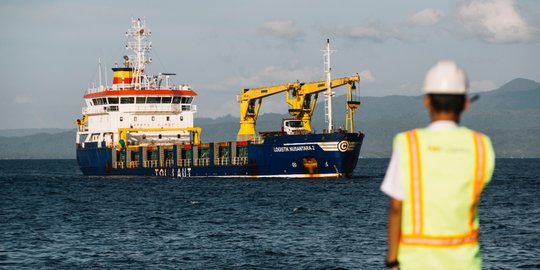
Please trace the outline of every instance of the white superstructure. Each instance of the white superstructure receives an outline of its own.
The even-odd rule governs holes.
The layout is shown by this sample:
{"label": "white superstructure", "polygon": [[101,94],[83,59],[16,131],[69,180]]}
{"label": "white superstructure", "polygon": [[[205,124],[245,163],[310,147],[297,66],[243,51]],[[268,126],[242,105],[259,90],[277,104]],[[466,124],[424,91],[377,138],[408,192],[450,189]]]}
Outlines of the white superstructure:
{"label": "white superstructure", "polygon": [[145,66],[152,62],[148,55],[152,46],[149,39],[151,32],[147,29],[144,21],[138,20],[132,20],[131,28],[126,32],[128,39],[125,49],[130,52],[124,56],[122,65],[116,65],[113,69],[113,81],[111,86],[103,85],[89,89],[84,96],[86,107],[82,108],[83,118],[77,120],[78,128],[76,144],[98,142],[99,146],[113,147],[120,144],[141,145],[158,145],[176,143],[189,142],[193,140],[193,136],[189,130],[193,125],[193,121],[196,105],[191,104],[196,94],[189,85],[184,84],[176,86],[169,80],[173,73],[160,73],[156,75],[145,74]]}

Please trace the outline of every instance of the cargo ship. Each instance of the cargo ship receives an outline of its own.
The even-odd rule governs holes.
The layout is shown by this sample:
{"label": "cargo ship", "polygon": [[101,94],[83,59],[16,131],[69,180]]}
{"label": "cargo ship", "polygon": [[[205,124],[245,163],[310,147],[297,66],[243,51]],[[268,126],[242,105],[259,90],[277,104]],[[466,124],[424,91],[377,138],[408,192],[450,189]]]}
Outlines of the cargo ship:
{"label": "cargo ship", "polygon": [[[265,178],[269,177],[292,178],[319,178],[350,177],[358,161],[364,134],[354,131],[354,114],[360,103],[356,98],[356,86],[360,81],[359,75],[332,79],[330,71],[330,45],[328,40],[324,55],[324,70],[327,80],[316,82],[292,82],[279,85],[247,89],[242,89],[238,98],[240,106],[240,120],[237,138],[233,141],[201,142],[202,129],[194,125],[194,115],[198,111],[193,99],[198,95],[189,84],[175,85],[172,79],[174,73],[147,74],[144,68],[152,62],[149,54],[151,49],[150,32],[144,20],[132,19],[131,26],[126,33],[128,40],[125,48],[130,54],[123,55],[123,61],[112,68],[113,76],[111,86],[102,83],[102,73],[100,64],[97,86],[89,88],[84,95],[85,105],[82,109],[82,118],[76,120],[76,154],[78,165],[84,175],[133,175],[178,178],[217,177]],[[257,133],[255,127],[260,108],[264,98],[281,93],[285,96],[284,100],[290,107],[289,112],[291,117],[283,120],[277,131]],[[332,89],[341,86],[347,86],[346,119],[346,129],[334,129],[332,117],[332,98],[335,94]],[[325,93],[325,113],[327,126],[322,133],[312,132],[311,121],[319,93]]]}

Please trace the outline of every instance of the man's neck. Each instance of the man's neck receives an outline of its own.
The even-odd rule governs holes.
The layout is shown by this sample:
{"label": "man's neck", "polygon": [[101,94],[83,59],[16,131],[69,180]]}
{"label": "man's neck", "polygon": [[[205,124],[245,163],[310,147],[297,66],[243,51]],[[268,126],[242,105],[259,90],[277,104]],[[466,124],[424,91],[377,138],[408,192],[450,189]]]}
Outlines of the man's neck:
{"label": "man's neck", "polygon": [[432,112],[431,115],[431,122],[439,121],[444,120],[448,121],[452,121],[459,124],[460,116],[450,112]]}

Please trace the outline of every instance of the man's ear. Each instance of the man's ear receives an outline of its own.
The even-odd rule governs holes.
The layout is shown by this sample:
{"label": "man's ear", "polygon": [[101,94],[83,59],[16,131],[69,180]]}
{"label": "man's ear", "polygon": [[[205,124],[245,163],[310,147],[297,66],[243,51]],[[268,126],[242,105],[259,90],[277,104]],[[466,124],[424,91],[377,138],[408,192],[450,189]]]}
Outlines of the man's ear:
{"label": "man's ear", "polygon": [[464,111],[468,110],[471,104],[471,101],[468,97],[467,99],[466,97],[464,107],[463,106],[463,111]]}
{"label": "man's ear", "polygon": [[429,96],[428,95],[424,95],[423,100],[424,107],[429,110],[430,110],[431,106],[431,100]]}

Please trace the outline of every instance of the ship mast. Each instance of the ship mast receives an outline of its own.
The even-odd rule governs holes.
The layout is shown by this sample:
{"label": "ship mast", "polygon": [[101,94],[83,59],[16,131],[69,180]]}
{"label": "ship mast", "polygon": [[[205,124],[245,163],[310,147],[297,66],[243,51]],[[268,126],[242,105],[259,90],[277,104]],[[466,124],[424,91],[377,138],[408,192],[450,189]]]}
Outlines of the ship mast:
{"label": "ship mast", "polygon": [[333,119],[332,102],[332,98],[335,93],[330,89],[332,89],[331,84],[331,67],[330,56],[335,50],[330,50],[330,46],[329,39],[327,39],[326,49],[321,51],[325,52],[324,53],[324,71],[326,75],[327,86],[327,90],[325,93],[326,98],[325,109],[325,120],[327,124],[328,122],[327,131],[330,133],[333,129]]}
{"label": "ship mast", "polygon": [[101,61],[101,57],[99,57],[98,60],[98,86],[101,91],[103,89],[102,78],[102,70]]}
{"label": "ship mast", "polygon": [[141,79],[143,79],[144,75],[145,64],[151,63],[151,58],[147,57],[147,55],[150,51],[151,47],[151,42],[149,38],[151,34],[150,30],[146,28],[145,21],[140,19],[135,20],[133,18],[132,21],[131,27],[126,33],[126,35],[129,39],[126,46],[126,49],[130,50],[135,54],[128,57],[126,57],[126,63],[133,68],[134,76],[135,80],[134,81],[136,89],[141,89]]}

